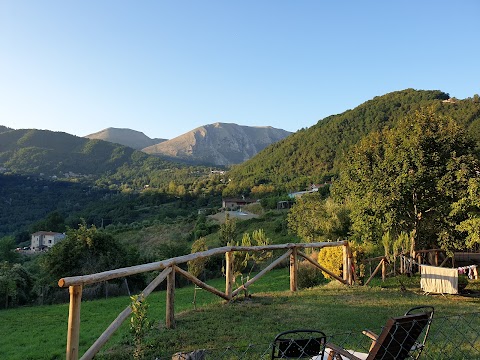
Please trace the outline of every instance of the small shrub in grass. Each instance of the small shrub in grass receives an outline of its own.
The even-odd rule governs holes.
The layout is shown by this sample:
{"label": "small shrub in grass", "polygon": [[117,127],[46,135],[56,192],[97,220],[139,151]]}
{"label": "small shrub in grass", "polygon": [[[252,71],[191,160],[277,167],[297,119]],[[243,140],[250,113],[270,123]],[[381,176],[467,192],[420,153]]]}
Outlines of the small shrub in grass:
{"label": "small shrub in grass", "polygon": [[151,327],[150,322],[147,317],[147,312],[148,306],[142,293],[141,295],[137,296],[130,296],[131,301],[132,315],[130,322],[130,330],[133,336],[134,347],[133,352],[133,358],[136,360],[142,359],[144,357],[145,347],[145,337],[148,331]]}
{"label": "small shrub in grass", "polygon": [[463,291],[467,286],[469,282],[468,277],[465,275],[459,275],[458,278],[458,289],[459,291]]}
{"label": "small shrub in grass", "polygon": [[297,284],[300,289],[309,288],[322,284],[326,282],[326,280],[321,270],[309,263],[305,261],[299,263],[298,267],[297,278]]}
{"label": "small shrub in grass", "polygon": [[[343,259],[343,250],[341,246],[336,246],[334,247],[327,247],[321,249],[318,255],[318,263],[336,275],[340,277],[342,273]],[[331,279],[330,275],[326,273],[322,273],[327,279]]]}

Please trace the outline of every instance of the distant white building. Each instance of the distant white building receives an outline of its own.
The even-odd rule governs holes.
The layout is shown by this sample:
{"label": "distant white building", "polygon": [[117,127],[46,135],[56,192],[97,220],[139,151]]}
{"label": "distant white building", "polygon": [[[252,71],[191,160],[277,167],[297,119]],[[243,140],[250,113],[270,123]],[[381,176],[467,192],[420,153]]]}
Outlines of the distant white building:
{"label": "distant white building", "polygon": [[31,238],[31,249],[37,251],[43,250],[52,247],[66,237],[66,235],[62,233],[52,232],[40,231],[33,234]]}
{"label": "distant white building", "polygon": [[314,193],[319,191],[319,189],[328,186],[329,186],[333,183],[330,181],[329,181],[322,184],[312,184],[307,187],[307,189],[308,190],[291,193],[290,193],[287,195],[291,198],[298,198],[306,194]]}

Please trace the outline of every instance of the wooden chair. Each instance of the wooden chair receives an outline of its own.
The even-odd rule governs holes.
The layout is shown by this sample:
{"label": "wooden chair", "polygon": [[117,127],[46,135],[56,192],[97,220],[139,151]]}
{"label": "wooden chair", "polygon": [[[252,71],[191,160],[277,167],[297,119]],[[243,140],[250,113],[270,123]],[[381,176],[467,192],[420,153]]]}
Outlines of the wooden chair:
{"label": "wooden chair", "polygon": [[411,309],[406,312],[404,316],[389,319],[379,335],[367,330],[362,332],[372,339],[372,344],[368,353],[363,353],[348,351],[340,347],[333,344],[327,343],[326,346],[325,358],[329,360],[340,360],[344,359],[357,360],[390,360],[417,359],[423,351],[433,317],[434,308],[427,306],[419,306]]}
{"label": "wooden chair", "polygon": [[323,332],[316,330],[305,330],[291,330],[280,333],[275,338],[272,347],[271,359],[296,359],[311,358],[319,355],[321,360],[324,355],[326,340],[326,336]]}

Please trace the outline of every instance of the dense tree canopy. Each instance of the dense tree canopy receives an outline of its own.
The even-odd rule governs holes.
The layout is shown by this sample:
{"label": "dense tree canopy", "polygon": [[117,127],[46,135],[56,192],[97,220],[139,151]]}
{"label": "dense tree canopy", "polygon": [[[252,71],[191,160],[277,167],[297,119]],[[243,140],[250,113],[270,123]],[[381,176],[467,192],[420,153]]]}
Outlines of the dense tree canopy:
{"label": "dense tree canopy", "polygon": [[52,276],[52,281],[56,281],[63,277],[89,274],[104,271],[131,265],[135,257],[135,254],[129,254],[128,250],[124,247],[110,235],[104,232],[100,231],[94,226],[89,227],[83,222],[78,229],[68,229],[66,238],[51,248],[45,255],[43,259],[43,269]]}
{"label": "dense tree canopy", "polygon": [[466,240],[466,244],[471,247],[480,245],[480,169],[478,169],[476,173],[477,177],[469,179],[468,187],[466,195],[457,202],[453,204],[451,215],[454,219],[459,219],[461,220],[456,222],[456,229],[467,235]]}
{"label": "dense tree canopy", "polygon": [[34,282],[32,277],[24,267],[20,264],[14,264],[4,261],[6,262],[0,262],[0,308],[6,308],[18,305],[23,305],[28,303],[30,299],[30,295]]}
{"label": "dense tree canopy", "polygon": [[344,206],[337,204],[330,198],[324,201],[318,193],[314,193],[301,196],[289,211],[287,219],[289,228],[306,242],[331,241],[336,241],[339,239],[345,239],[348,235],[350,223],[348,214],[348,210]]}
{"label": "dense tree canopy", "polygon": [[248,195],[251,189],[269,189],[269,192],[289,192],[302,190],[311,183],[322,183],[338,173],[342,158],[349,148],[373,131],[380,131],[384,128],[394,128],[407,114],[426,107],[433,106],[437,114],[452,118],[465,129],[480,145],[480,103],[473,98],[469,98],[452,102],[442,102],[450,97],[442,91],[426,91],[408,89],[379,96],[343,113],[327,117],[308,129],[303,129],[283,140],[268,147],[251,159],[234,167],[228,174],[229,182],[224,192],[225,197],[240,194]]}
{"label": "dense tree canopy", "polygon": [[409,233],[412,237],[412,249],[440,244],[446,250],[462,247],[465,241],[455,229],[450,216],[451,206],[466,194],[468,179],[474,176],[478,163],[474,155],[475,144],[455,121],[437,115],[430,109],[424,109],[404,118],[396,128],[372,133],[350,150],[340,169],[339,179],[335,181],[332,190],[335,199],[351,204],[353,230],[356,238],[362,241],[379,242],[384,232],[389,231],[394,234]]}

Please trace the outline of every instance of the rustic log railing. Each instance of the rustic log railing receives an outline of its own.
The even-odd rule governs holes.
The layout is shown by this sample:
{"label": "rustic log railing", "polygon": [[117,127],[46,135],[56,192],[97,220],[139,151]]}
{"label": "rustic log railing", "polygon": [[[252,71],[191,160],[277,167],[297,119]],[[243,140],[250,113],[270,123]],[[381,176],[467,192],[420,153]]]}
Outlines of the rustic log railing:
{"label": "rustic log railing", "polygon": [[370,276],[366,282],[365,280],[364,286],[367,286],[370,282],[373,279],[380,269],[382,270],[382,281],[385,281],[386,275],[386,269],[388,262],[387,258],[384,256],[380,256],[378,257],[372,258],[364,260],[363,262],[368,262],[371,267],[371,262],[379,261],[379,263],[375,269],[372,274],[371,269],[370,270]]}
{"label": "rustic log railing", "polygon": [[[175,298],[175,273],[180,274],[198,286],[228,301],[232,300],[238,294],[288,258],[290,259],[290,291],[297,291],[297,283],[298,257],[302,257],[318,268],[332,276],[336,280],[349,285],[353,284],[355,276],[353,272],[352,254],[347,240],[338,242],[328,242],[272,245],[262,246],[227,246],[173,258],[157,262],[112,270],[94,274],[62,278],[57,282],[60,287],[69,287],[70,297],[68,324],[66,358],[68,360],[77,360],[79,355],[80,317],[82,290],[85,285],[92,284],[109,280],[146,272],[164,270],[141,292],[143,300],[159,285],[166,279],[167,280],[166,303],[166,328],[175,328],[174,304]],[[233,252],[271,251],[274,250],[287,250],[287,252],[278,258],[252,278],[233,291],[234,276],[233,271]],[[193,260],[213,256],[225,253],[226,261],[225,267],[226,285],[225,292],[219,291],[176,265]],[[343,278],[337,276],[298,249],[311,248],[335,247],[336,246],[343,246]],[[81,358],[83,360],[92,359],[95,355],[121,325],[133,313],[129,305],[117,317]]]}

